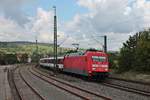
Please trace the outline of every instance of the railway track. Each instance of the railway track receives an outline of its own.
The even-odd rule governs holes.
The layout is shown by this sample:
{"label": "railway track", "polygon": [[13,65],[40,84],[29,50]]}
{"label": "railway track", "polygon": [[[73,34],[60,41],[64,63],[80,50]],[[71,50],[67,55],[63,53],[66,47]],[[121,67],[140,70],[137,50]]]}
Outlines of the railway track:
{"label": "railway track", "polygon": [[[145,96],[150,97],[150,92],[148,91],[143,90],[135,88],[134,88],[127,86],[116,84],[109,82],[105,82],[100,84],[107,86],[108,87],[114,88],[125,91],[129,92],[134,93]],[[123,81],[135,83],[138,84],[135,82],[129,81],[127,80],[123,80]],[[139,83],[140,84],[145,85],[143,83]],[[146,85],[148,85],[147,82]],[[120,80],[122,80],[121,78]]]}
{"label": "railway track", "polygon": [[[137,87],[126,86],[118,84],[114,83],[116,84],[109,82],[107,82],[107,81],[103,83],[104,85],[115,88],[129,92],[136,93],[141,95],[148,96],[150,97],[150,91],[147,91],[143,89],[143,90],[138,88],[137,90]],[[146,86],[150,88],[150,83],[146,83],[142,82],[129,80],[125,79],[116,78],[112,77],[107,78],[115,81],[125,82],[131,84],[133,84],[138,85],[136,84]]]}
{"label": "railway track", "polygon": [[17,88],[14,80],[14,76],[13,72],[17,69],[17,67],[13,69],[8,69],[8,78],[11,89],[12,95],[13,93],[13,98],[11,99],[16,100],[21,100],[22,99],[20,93],[19,95],[19,90]]}
{"label": "railway track", "polygon": [[39,92],[38,94],[38,91],[31,86],[25,79],[21,73],[19,69],[19,74],[24,82],[26,83],[29,88],[30,86],[30,88],[41,100],[45,100],[44,97],[41,96]]}
{"label": "railway track", "polygon": [[131,80],[118,78],[114,77],[109,77],[109,79],[118,80],[126,82],[134,83],[137,84],[150,86],[150,83],[146,82],[135,81]]}
{"label": "railway track", "polygon": [[103,84],[103,85],[114,88],[118,89],[129,92],[134,93],[141,94],[139,95],[149,96],[150,98],[150,92],[137,89],[129,87],[116,84],[105,82],[101,84]]}
{"label": "railway track", "polygon": [[55,86],[68,92],[81,98],[81,99],[90,100],[95,100],[93,99],[98,100],[102,100],[100,99],[107,100],[112,100],[108,97],[106,97],[94,92],[90,91],[74,85],[68,82],[64,81],[52,76],[49,76],[33,68],[28,70],[34,75],[47,82]]}
{"label": "railway track", "polygon": [[[10,73],[12,76],[12,80],[14,85],[15,91],[16,89],[16,93],[18,97],[18,99],[16,100],[46,100],[32,87],[24,77],[21,72],[20,69],[21,68],[16,68],[12,70],[11,69]],[[14,75],[17,71],[17,80],[16,80]],[[20,81],[21,82],[20,85],[16,83]]]}

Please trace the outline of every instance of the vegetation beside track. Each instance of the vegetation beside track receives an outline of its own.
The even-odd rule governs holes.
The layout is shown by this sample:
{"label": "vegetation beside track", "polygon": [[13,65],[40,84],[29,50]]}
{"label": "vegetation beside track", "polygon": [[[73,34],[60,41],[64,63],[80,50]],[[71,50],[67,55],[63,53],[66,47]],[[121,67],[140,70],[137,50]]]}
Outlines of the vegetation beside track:
{"label": "vegetation beside track", "polygon": [[114,77],[124,79],[136,81],[143,82],[150,83],[150,72],[148,73],[144,73],[132,71],[128,71],[126,72],[120,73],[116,73],[112,72],[111,74],[113,78]]}
{"label": "vegetation beside track", "polygon": [[123,47],[121,48],[120,55],[118,61],[119,59],[119,63],[118,63],[120,67],[118,69],[120,72],[127,71],[131,70],[139,72],[150,72],[150,29],[148,30],[147,30],[137,33],[134,35],[129,37],[129,38],[124,44],[123,42]]}
{"label": "vegetation beside track", "polygon": [[111,75],[113,75],[115,77],[126,79],[137,81],[148,82],[150,83],[150,29],[148,30],[146,30],[139,32],[132,36],[130,36],[128,40],[124,43],[123,42],[123,46],[120,51],[120,52],[109,53],[109,59],[111,71]]}
{"label": "vegetation beside track", "polygon": [[110,54],[110,65],[112,69],[119,73],[128,72],[146,73],[149,73],[150,71],[150,29],[148,30],[146,30],[139,32],[132,36],[130,36],[128,40],[124,43],[123,42],[123,47],[121,48],[120,53],[118,53]]}
{"label": "vegetation beside track", "polygon": [[[36,62],[40,57],[45,57],[53,55],[53,46],[52,44],[44,43],[38,43],[38,53],[37,51],[36,44],[32,42],[0,42],[0,64],[7,64],[22,63],[26,63],[30,57],[32,60],[32,62]],[[66,48],[58,47],[58,54],[61,55],[62,55],[70,49]]]}

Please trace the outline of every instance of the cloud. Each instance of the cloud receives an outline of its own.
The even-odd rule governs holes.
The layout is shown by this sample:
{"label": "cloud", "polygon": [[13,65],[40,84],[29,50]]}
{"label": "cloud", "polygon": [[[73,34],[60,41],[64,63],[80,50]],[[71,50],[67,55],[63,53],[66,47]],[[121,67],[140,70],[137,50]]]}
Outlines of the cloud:
{"label": "cloud", "polygon": [[[53,26],[54,28],[53,24],[54,22],[53,15],[54,17],[53,12],[54,11],[45,11],[44,9],[40,8],[37,9],[37,13],[36,17],[32,18],[30,23],[28,24],[31,24],[26,26],[31,26],[27,29],[32,29],[30,30],[34,33],[36,33],[37,37],[38,38],[40,42],[48,42],[53,43]],[[58,33],[58,43],[60,43],[66,36],[64,32],[59,30],[58,29],[57,35]],[[59,28],[59,23],[58,26]]]}
{"label": "cloud", "polygon": [[5,19],[4,17],[0,16],[0,36],[1,40],[0,38],[1,41],[5,41],[10,40],[8,41],[20,39],[21,35],[23,35],[23,31],[24,32],[22,28],[15,22],[9,19]]}
{"label": "cloud", "polygon": [[[6,18],[5,16],[0,16],[0,40],[3,41],[35,41],[36,37],[38,40],[38,42],[53,43],[53,12],[51,11],[47,11],[41,8],[38,8],[37,10],[37,14],[33,17],[28,17],[29,21],[25,24],[23,25],[25,26],[20,26],[18,22],[17,21],[10,18]],[[67,37],[65,33],[64,32],[59,30],[58,33],[58,44],[62,42]]]}
{"label": "cloud", "polygon": [[[133,4],[133,7],[128,6],[128,0],[87,0],[78,0],[78,4],[81,6],[86,7],[91,11],[87,14],[86,13],[86,18],[91,25],[93,29],[97,32],[115,32],[124,33],[128,33],[134,30],[137,24],[141,28],[139,29],[143,28],[144,20],[145,20],[144,17],[147,16],[146,13],[150,14],[149,13],[150,9],[149,6],[150,6],[148,2],[144,0],[138,0]],[[85,17],[81,17],[83,16],[82,14],[79,22],[85,21]]]}
{"label": "cloud", "polygon": [[29,21],[27,16],[25,12],[23,10],[23,6],[29,2],[32,3],[30,2],[34,0],[0,0],[0,8],[1,14],[5,16],[5,18],[8,18],[16,21],[18,24],[23,26],[23,25]]}
{"label": "cloud", "polygon": [[[144,0],[77,0],[77,4],[82,7],[88,9],[88,12],[80,14],[77,13],[70,21],[62,23],[59,20],[58,25],[58,44],[61,44],[61,46],[68,47],[72,47],[71,43],[79,43],[81,48],[98,48],[102,49],[103,43],[103,37],[99,37],[107,34],[108,38],[108,49],[111,50],[119,50],[119,49],[122,45],[122,43],[128,39],[129,35],[133,35],[136,31],[142,30],[145,27],[149,27],[150,23],[150,1]],[[35,41],[36,36],[39,42],[42,42],[53,43],[53,11],[47,11],[42,8],[37,8],[37,11],[35,16],[29,16],[23,11],[23,7],[28,3],[32,1],[33,0],[0,0],[0,36],[0,40],[3,41],[13,41],[20,40],[31,41]]]}
{"label": "cloud", "polygon": [[[73,20],[67,23],[66,22],[66,27],[67,31],[65,32],[71,33],[74,38],[79,41],[80,41],[81,46],[85,47],[89,47],[88,43],[92,45],[91,46],[98,44],[103,43],[103,38],[99,38],[98,36],[100,36],[107,35],[109,40],[108,39],[109,50],[117,50],[121,47],[123,42],[128,39],[129,35],[133,35],[135,33],[134,32],[142,30],[146,27],[149,27],[150,23],[150,1],[144,0],[132,0],[132,2],[129,0],[77,0],[77,4],[82,7],[86,8],[90,11],[88,13],[80,14],[76,14],[73,19]],[[92,36],[93,35],[95,35],[95,38],[101,43],[96,43]],[[84,37],[80,34],[85,34],[85,36]],[[114,40],[113,41],[113,42],[110,41]]]}

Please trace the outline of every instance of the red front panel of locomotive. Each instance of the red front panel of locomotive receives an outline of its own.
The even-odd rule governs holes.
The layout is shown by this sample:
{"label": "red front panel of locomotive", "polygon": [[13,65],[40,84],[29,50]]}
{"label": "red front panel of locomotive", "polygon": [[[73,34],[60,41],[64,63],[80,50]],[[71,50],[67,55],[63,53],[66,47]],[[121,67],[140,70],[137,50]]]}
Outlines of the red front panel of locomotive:
{"label": "red front panel of locomotive", "polygon": [[89,72],[108,72],[109,71],[109,67],[108,64],[109,66],[108,59],[107,54],[106,54],[102,52],[87,52],[87,55],[89,63],[88,66]]}

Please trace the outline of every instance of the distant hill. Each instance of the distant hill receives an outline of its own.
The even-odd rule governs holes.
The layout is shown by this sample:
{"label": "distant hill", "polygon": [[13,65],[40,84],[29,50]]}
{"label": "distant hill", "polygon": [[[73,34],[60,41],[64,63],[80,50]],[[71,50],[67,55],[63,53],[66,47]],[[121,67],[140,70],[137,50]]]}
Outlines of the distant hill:
{"label": "distant hill", "polygon": [[[36,43],[35,42],[21,41],[15,41],[11,42],[0,42],[0,64],[11,64],[21,62],[26,62],[29,56],[31,58],[33,62],[37,62],[37,60],[39,60],[41,58],[45,57],[49,57],[53,56],[53,44],[45,43],[38,43],[38,44],[36,47]],[[69,49],[69,48],[58,47],[58,55],[60,56],[65,54]],[[37,47],[38,46],[38,49]]]}
{"label": "distant hill", "polygon": [[[8,42],[4,42],[0,41],[0,47],[7,47],[5,48],[10,47],[15,47],[23,45],[35,45],[36,43],[35,42],[23,41],[16,41]],[[46,43],[38,43],[38,45],[48,46],[52,46],[54,44]]]}
{"label": "distant hill", "polygon": [[[27,54],[31,56],[36,54],[37,53],[40,55],[44,56],[53,55],[53,44],[47,43],[38,43],[38,49],[37,51],[36,44],[35,42],[21,41],[13,41],[11,42],[0,42],[0,54]],[[69,50],[71,49],[68,48],[58,47],[58,54],[63,54]]]}

